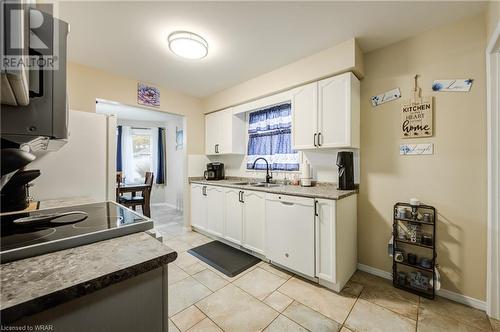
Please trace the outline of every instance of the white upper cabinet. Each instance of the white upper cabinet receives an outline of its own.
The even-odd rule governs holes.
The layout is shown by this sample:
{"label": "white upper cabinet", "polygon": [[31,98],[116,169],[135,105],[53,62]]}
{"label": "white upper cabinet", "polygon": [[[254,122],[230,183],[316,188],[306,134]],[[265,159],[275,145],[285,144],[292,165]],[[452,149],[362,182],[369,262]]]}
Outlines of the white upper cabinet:
{"label": "white upper cabinet", "polygon": [[349,72],[304,85],[288,91],[234,107],[208,114],[205,116],[206,155],[229,154],[246,154],[245,140],[246,128],[245,113],[270,105],[291,101],[292,107],[292,140],[293,148],[299,150],[325,148],[359,148],[360,134],[360,83],[353,73]]}
{"label": "white upper cabinet", "polygon": [[205,115],[205,131],[206,153],[207,155],[228,154],[245,154],[245,114],[233,114],[233,108],[223,110]]}
{"label": "white upper cabinet", "polygon": [[318,146],[328,148],[344,147],[359,148],[360,124],[360,82],[351,72],[340,75],[319,81],[318,86]]}
{"label": "white upper cabinet", "polygon": [[359,148],[360,118],[360,87],[359,80],[350,72],[296,88],[292,91],[293,133],[293,144],[295,149],[338,148]]}
{"label": "white upper cabinet", "polygon": [[219,117],[217,113],[213,113],[205,115],[205,144],[206,146],[205,150],[207,155],[216,154],[216,152],[220,150],[217,144],[220,144],[221,137],[219,136],[220,131],[219,129],[220,121],[218,121]]}
{"label": "white upper cabinet", "polygon": [[293,145],[295,149],[309,149],[315,147],[317,136],[317,114],[318,116],[317,108],[318,82],[314,82],[300,87],[293,90],[291,95],[292,115],[292,125]]}

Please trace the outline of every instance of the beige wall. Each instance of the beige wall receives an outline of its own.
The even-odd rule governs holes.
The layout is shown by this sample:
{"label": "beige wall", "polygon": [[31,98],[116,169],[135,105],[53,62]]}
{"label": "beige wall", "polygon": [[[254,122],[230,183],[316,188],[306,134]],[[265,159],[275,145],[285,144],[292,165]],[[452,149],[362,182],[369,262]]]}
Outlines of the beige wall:
{"label": "beige wall", "polygon": [[[68,88],[70,109],[91,112],[95,112],[95,106],[96,98],[100,98],[125,104],[132,105],[137,105],[137,80],[113,74],[90,67],[70,62],[68,65]],[[186,127],[187,154],[199,154],[204,153],[204,118],[200,100],[196,98],[164,88],[160,87],[161,103],[161,108],[150,108],[152,109],[186,116],[187,129]]]}
{"label": "beige wall", "polygon": [[[360,263],[391,272],[391,260],[387,255],[387,245],[391,232],[393,204],[398,201],[407,201],[413,197],[436,207],[439,214],[437,234],[438,256],[443,288],[475,298],[484,300],[486,289],[486,255],[487,227],[486,204],[487,200],[486,157],[485,50],[486,37],[485,16],[463,21],[399,42],[388,47],[365,54],[365,77],[361,84],[361,182],[358,207],[358,242]],[[369,97],[396,87],[400,88],[404,99],[408,97],[413,85],[414,74],[422,75],[419,81],[423,94],[434,96],[435,135],[431,138],[404,140],[400,138],[400,100],[372,108]],[[433,93],[431,89],[432,80],[442,78],[473,78],[474,82],[470,93]],[[399,156],[399,144],[408,142],[422,143],[427,142],[434,143],[434,154],[429,156]]]}
{"label": "beige wall", "polygon": [[489,6],[487,12],[487,40],[489,40],[494,30],[500,21],[500,0],[490,1]]}
{"label": "beige wall", "polygon": [[352,71],[359,77],[363,77],[363,55],[354,38],[337,45],[279,68],[270,72],[244,82],[235,86],[209,96],[203,100],[204,105],[204,109],[206,113],[225,108],[272,94],[319,79],[348,71]]}

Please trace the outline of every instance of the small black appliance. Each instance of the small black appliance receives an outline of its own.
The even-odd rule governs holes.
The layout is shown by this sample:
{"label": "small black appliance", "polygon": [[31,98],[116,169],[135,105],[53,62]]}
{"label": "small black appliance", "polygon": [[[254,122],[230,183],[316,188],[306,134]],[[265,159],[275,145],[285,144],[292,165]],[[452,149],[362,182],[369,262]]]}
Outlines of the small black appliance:
{"label": "small black appliance", "polygon": [[337,160],[336,164],[338,167],[338,174],[339,178],[338,183],[338,190],[355,190],[354,179],[353,154],[353,152],[347,151],[342,151],[337,153]]}
{"label": "small black appliance", "polygon": [[204,173],[204,176],[205,180],[225,180],[224,164],[219,162],[214,162],[212,163],[208,163],[207,165],[207,169]]}
{"label": "small black appliance", "polygon": [[35,160],[35,156],[32,154],[16,148],[4,148],[3,140],[2,139],[1,159],[2,163],[1,168],[0,203],[0,212],[8,212],[22,210],[29,206],[29,183],[39,176],[40,176],[40,170],[24,170],[24,167],[34,160]]}

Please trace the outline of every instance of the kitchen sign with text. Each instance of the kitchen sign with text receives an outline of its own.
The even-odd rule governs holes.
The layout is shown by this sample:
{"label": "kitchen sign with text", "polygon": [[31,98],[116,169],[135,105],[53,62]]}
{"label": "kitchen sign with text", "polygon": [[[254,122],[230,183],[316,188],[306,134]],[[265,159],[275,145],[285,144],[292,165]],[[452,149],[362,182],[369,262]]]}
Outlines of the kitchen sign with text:
{"label": "kitchen sign with text", "polygon": [[415,103],[410,101],[403,103],[401,111],[401,128],[402,138],[411,138],[428,137],[433,135],[433,106],[432,97],[422,97],[420,101]]}

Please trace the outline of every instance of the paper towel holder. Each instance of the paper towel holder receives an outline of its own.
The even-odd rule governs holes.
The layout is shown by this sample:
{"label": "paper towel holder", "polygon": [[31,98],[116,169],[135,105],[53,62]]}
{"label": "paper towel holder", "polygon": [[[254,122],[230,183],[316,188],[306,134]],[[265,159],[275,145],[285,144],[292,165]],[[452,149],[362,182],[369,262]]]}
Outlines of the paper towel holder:
{"label": "paper towel holder", "polygon": [[310,173],[310,165],[306,160],[301,166],[301,172],[300,185],[303,187],[310,187],[312,184],[312,179]]}

